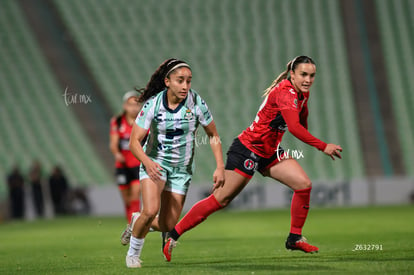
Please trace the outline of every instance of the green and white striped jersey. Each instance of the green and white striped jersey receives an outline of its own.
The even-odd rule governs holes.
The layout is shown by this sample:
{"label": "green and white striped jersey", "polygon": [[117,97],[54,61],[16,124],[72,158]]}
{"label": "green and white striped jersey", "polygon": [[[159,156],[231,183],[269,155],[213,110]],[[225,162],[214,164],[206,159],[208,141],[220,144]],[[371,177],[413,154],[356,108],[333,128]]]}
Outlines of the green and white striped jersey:
{"label": "green and white striped jersey", "polygon": [[165,165],[169,167],[176,167],[185,166],[191,169],[193,162],[195,139],[196,130],[199,124],[206,126],[212,122],[213,118],[209,109],[205,102],[194,90],[190,90],[185,100],[183,100],[175,110],[171,110],[168,106],[167,97],[167,90],[165,89],[145,102],[143,107],[136,119],[136,124],[140,127],[151,131],[144,149],[147,155],[151,158],[158,161],[161,165]]}

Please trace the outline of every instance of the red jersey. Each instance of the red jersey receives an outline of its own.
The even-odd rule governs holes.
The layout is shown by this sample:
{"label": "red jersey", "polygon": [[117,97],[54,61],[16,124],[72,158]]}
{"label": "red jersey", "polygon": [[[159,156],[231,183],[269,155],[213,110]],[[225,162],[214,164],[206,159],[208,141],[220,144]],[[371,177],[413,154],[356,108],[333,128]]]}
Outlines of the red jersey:
{"label": "red jersey", "polygon": [[311,135],[307,130],[307,123],[308,109],[307,104],[309,96],[309,92],[303,93],[298,93],[289,80],[283,80],[268,94],[261,105],[254,121],[250,126],[239,135],[240,141],[251,151],[260,156],[267,158],[271,157],[276,151],[286,130],[289,130],[295,137],[308,144],[315,147],[320,150],[324,150],[327,144]]}
{"label": "red jersey", "polygon": [[118,168],[125,168],[123,167],[129,168],[136,167],[140,165],[140,161],[133,155],[129,148],[129,142],[132,129],[132,125],[129,125],[124,114],[120,117],[116,117],[111,119],[110,124],[110,135],[115,134],[119,136],[119,147],[121,154],[125,157],[125,162],[123,163],[116,161],[114,165]]}

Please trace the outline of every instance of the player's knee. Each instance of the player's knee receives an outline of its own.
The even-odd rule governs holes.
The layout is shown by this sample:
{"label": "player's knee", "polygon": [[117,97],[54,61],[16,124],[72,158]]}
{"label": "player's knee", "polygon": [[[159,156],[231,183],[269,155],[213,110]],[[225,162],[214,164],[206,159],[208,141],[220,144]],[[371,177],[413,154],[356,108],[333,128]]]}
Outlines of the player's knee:
{"label": "player's knee", "polygon": [[310,179],[307,177],[300,177],[302,178],[297,178],[295,181],[287,185],[290,187],[294,190],[300,190],[310,188],[312,187],[312,183]]}
{"label": "player's knee", "polygon": [[306,177],[307,178],[302,179],[301,181],[301,185],[299,189],[305,189],[310,188],[312,187],[312,183],[310,179]]}
{"label": "player's knee", "polygon": [[149,208],[150,209],[145,210],[145,208],[142,213],[140,218],[144,219],[145,224],[150,224],[155,218],[158,212],[157,210]]}

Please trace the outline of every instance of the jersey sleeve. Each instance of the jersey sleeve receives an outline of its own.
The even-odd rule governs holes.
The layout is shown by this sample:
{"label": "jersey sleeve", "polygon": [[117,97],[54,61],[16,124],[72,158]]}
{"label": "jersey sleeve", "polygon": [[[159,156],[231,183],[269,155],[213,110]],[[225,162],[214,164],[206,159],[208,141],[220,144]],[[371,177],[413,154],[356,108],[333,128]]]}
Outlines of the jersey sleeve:
{"label": "jersey sleeve", "polygon": [[210,124],[213,120],[213,117],[205,101],[198,95],[196,95],[196,103],[195,107],[196,111],[196,115],[198,120],[202,126],[206,126]]}
{"label": "jersey sleeve", "polygon": [[112,117],[114,118],[111,118],[110,123],[110,135],[118,134],[118,130],[117,121],[116,123],[117,118],[116,117]]}
{"label": "jersey sleeve", "polygon": [[150,128],[152,120],[153,120],[155,111],[155,97],[148,99],[144,104],[135,121],[138,126],[147,130]]}
{"label": "jersey sleeve", "polygon": [[281,91],[278,93],[274,93],[274,101],[277,106],[280,110],[293,110],[299,112],[297,94],[292,88],[288,87],[283,87]]}
{"label": "jersey sleeve", "polygon": [[289,132],[297,138],[303,142],[316,148],[322,151],[326,148],[327,144],[324,142],[318,139],[309,133],[308,130],[303,127],[299,121],[299,116],[297,111],[287,110],[282,110],[281,112],[284,119],[287,125]]}

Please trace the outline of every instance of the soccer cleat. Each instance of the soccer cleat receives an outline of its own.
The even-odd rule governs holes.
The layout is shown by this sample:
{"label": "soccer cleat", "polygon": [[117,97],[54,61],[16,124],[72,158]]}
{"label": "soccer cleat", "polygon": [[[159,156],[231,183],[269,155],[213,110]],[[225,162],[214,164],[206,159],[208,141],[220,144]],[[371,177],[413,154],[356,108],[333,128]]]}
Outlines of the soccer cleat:
{"label": "soccer cleat", "polygon": [[171,261],[172,251],[174,247],[175,249],[177,242],[178,241],[176,241],[170,237],[169,237],[163,249],[163,252],[165,260],[169,262]]}
{"label": "soccer cleat", "polygon": [[135,212],[132,214],[131,223],[127,225],[125,229],[121,235],[120,242],[121,240],[121,244],[125,246],[125,245],[129,244],[132,232],[133,227],[136,221],[140,215],[140,212]]}
{"label": "soccer cleat", "polygon": [[141,268],[141,264],[142,262],[139,258],[139,256],[128,256],[127,254],[126,259],[126,266],[129,268]]}
{"label": "soccer cleat", "polygon": [[295,242],[289,242],[289,240],[286,241],[285,245],[288,250],[298,250],[302,251],[306,253],[317,253],[319,249],[318,248],[318,247],[308,244],[306,239],[305,237],[301,237],[300,239]]}

